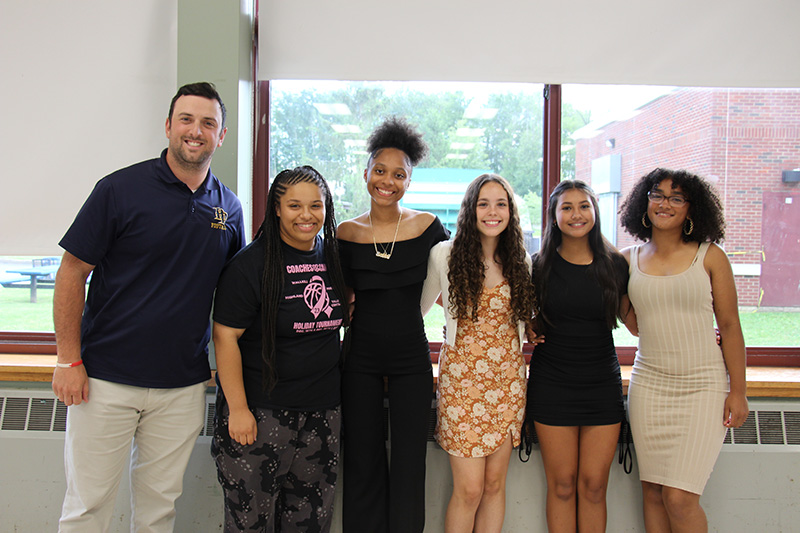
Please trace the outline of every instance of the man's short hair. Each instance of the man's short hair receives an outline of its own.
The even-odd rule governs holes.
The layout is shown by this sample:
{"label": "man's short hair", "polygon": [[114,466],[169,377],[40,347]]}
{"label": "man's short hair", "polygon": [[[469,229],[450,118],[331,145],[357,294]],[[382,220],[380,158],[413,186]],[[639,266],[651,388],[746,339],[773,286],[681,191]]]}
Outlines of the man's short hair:
{"label": "man's short hair", "polygon": [[222,122],[220,131],[224,131],[226,124],[226,108],[221,98],[214,85],[209,82],[197,82],[195,83],[187,84],[179,88],[177,92],[171,101],[169,109],[168,118],[171,122],[173,112],[176,101],[182,96],[198,96],[216,100],[220,105],[222,117]]}

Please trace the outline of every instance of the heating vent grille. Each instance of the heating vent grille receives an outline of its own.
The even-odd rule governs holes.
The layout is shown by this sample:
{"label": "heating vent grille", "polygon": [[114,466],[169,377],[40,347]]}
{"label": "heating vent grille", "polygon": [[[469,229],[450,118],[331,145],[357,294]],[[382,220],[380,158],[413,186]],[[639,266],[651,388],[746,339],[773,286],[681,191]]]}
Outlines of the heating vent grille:
{"label": "heating vent grille", "polygon": [[2,416],[0,416],[0,431],[65,432],[67,407],[62,403],[57,401],[53,398],[19,397],[1,397],[0,402],[0,409],[2,409]]}
{"label": "heating vent grille", "polygon": [[[51,395],[6,390],[0,392],[0,435],[23,434],[64,433],[66,428],[67,407]],[[785,445],[800,446],[800,412],[795,405],[788,405],[789,409],[777,409],[773,407],[751,411],[742,427],[728,430],[725,436],[724,444],[743,445],[764,445],[768,446]],[[216,407],[214,396],[209,394],[206,398],[205,422],[199,437],[212,437]],[[428,417],[428,441],[434,441],[434,432],[436,420],[435,406],[431,406]],[[385,435],[389,433],[389,410],[385,405],[383,422]],[[535,444],[539,442],[531,426],[532,437]]]}
{"label": "heating vent grille", "polygon": [[[66,429],[67,406],[53,397],[9,396],[0,396],[0,432],[25,432],[31,434],[38,432],[43,433],[64,433]],[[200,436],[212,436],[215,411],[215,404],[213,396],[208,395],[206,399],[206,413],[204,426],[200,432]]]}
{"label": "heating vent grille", "polygon": [[725,438],[725,444],[772,445],[800,445],[800,412],[796,411],[764,410],[750,412],[744,424],[739,428],[728,429]]}

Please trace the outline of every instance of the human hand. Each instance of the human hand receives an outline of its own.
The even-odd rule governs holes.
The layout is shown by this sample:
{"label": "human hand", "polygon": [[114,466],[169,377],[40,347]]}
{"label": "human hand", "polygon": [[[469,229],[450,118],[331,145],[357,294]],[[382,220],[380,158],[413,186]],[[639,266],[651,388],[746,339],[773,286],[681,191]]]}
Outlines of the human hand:
{"label": "human hand", "polygon": [[723,426],[728,427],[739,428],[744,423],[748,416],[749,412],[749,408],[747,399],[745,395],[741,393],[729,393],[726,399],[724,407]]}
{"label": "human hand", "polygon": [[52,381],[52,389],[58,399],[68,406],[75,405],[89,401],[89,387],[88,376],[84,365],[67,368],[57,367],[54,371]]}
{"label": "human hand", "polygon": [[545,342],[545,338],[543,334],[538,334],[530,327],[526,327],[526,335],[528,342],[534,345],[534,346]]}
{"label": "human hand", "polygon": [[249,445],[253,444],[257,435],[257,426],[255,418],[249,409],[245,409],[231,410],[229,414],[228,425],[229,433],[232,439],[243,445]]}

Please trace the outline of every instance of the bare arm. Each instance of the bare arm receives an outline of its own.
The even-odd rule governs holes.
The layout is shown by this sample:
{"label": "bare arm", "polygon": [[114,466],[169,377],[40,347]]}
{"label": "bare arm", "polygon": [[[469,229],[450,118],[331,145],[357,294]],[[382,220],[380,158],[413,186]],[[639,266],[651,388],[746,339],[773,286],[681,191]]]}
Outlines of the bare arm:
{"label": "bare arm", "polygon": [[628,295],[623,295],[620,302],[621,314],[624,318],[623,322],[624,324],[631,334],[637,337],[639,336],[638,323],[635,311],[629,299]]}
{"label": "bare arm", "polygon": [[722,249],[712,243],[709,249],[704,262],[711,279],[714,312],[721,337],[720,345],[730,380],[730,391],[725,403],[723,422],[727,427],[740,427],[748,417],[749,409],[746,394],[746,356],[743,335],[739,319],[737,294],[732,270],[727,257]]}
{"label": "bare arm", "polygon": [[[53,305],[53,315],[57,346],[57,362],[62,363],[73,363],[81,360],[81,322],[85,301],[85,289],[86,281],[94,266],[84,262],[66,251],[56,275]],[[84,365],[69,368],[56,368],[53,375],[52,386],[55,395],[68,406],[89,400],[88,378]]]}
{"label": "bare arm", "polygon": [[241,352],[238,345],[238,340],[246,329],[233,328],[214,322],[213,327],[213,336],[217,367],[217,372],[229,409],[229,415],[228,428],[231,438],[243,445],[253,444],[257,435],[257,427],[255,419],[248,406],[244,387]]}
{"label": "bare arm", "polygon": [[[631,334],[638,337],[639,336],[638,323],[634,308],[627,294],[622,297],[620,304],[621,308],[621,314],[624,324]],[[631,247],[627,247],[620,252],[630,267],[631,255]]]}

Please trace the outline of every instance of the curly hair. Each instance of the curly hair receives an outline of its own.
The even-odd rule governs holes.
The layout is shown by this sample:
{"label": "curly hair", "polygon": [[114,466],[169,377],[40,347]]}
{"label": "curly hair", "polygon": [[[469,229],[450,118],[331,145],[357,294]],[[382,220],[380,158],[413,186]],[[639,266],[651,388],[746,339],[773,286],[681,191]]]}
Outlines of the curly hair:
{"label": "curly hair", "polygon": [[370,154],[369,161],[377,156],[384,148],[395,148],[403,152],[407,157],[413,168],[428,155],[428,147],[420,133],[402,117],[393,116],[388,118],[372,132],[367,142],[367,150]]}
{"label": "curly hair", "polygon": [[642,241],[648,241],[652,235],[652,226],[645,227],[642,221],[647,212],[648,202],[648,192],[657,187],[660,182],[666,179],[672,180],[672,189],[680,188],[689,203],[687,217],[691,218],[693,229],[689,235],[682,233],[683,242],[709,242],[720,243],[725,237],[725,224],[721,202],[712,185],[701,177],[685,170],[675,170],[656,168],[637,182],[620,207],[620,224],[628,233]]}
{"label": "curly hair", "polygon": [[345,328],[349,326],[349,314],[345,300],[345,285],[339,256],[338,245],[335,233],[336,227],[333,198],[328,186],[321,174],[312,167],[307,165],[281,171],[274,179],[269,189],[264,220],[254,238],[264,237],[264,267],[261,286],[262,354],[262,385],[265,390],[271,391],[277,382],[276,357],[277,316],[284,289],[284,264],[280,233],[280,221],[277,213],[280,200],[290,187],[299,183],[311,183],[318,186],[324,198],[326,212],[323,227],[323,241],[325,262],[334,290],[339,297],[343,308],[343,324]]}
{"label": "curly hair", "polygon": [[476,208],[481,188],[488,183],[496,183],[503,187],[508,197],[510,218],[506,229],[500,234],[496,253],[496,258],[502,266],[503,275],[508,282],[511,290],[511,306],[514,319],[530,324],[535,303],[535,297],[530,275],[526,263],[526,253],[518,212],[510,184],[503,177],[493,174],[483,174],[474,179],[468,187],[462,202],[457,221],[457,231],[453,242],[448,264],[448,278],[450,286],[449,309],[456,318],[476,320],[478,303],[484,284],[485,270],[483,252],[477,225],[477,212]]}
{"label": "curly hair", "polygon": [[541,249],[533,258],[534,283],[539,305],[535,310],[535,332],[544,333],[548,324],[553,325],[543,308],[546,301],[548,290],[548,282],[558,251],[563,239],[562,233],[557,224],[556,211],[560,197],[569,190],[578,190],[588,195],[594,210],[595,222],[588,234],[588,240],[593,256],[592,262],[588,268],[588,274],[598,281],[603,293],[604,312],[607,325],[612,329],[616,327],[618,318],[623,318],[620,314],[620,299],[625,289],[623,285],[628,280],[621,280],[616,274],[615,261],[624,263],[626,259],[602,236],[598,201],[595,193],[585,182],[578,180],[564,180],[557,185],[548,199],[547,218],[544,230]]}

